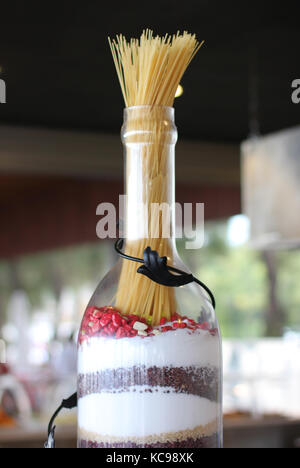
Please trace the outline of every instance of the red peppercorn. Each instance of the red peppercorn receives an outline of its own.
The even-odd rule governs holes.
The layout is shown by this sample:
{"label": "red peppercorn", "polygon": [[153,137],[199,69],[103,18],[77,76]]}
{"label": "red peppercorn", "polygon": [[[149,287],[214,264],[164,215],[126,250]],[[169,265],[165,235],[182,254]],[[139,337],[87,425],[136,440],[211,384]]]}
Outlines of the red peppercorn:
{"label": "red peppercorn", "polygon": [[128,319],[132,320],[136,320],[135,321],[139,319],[139,317],[135,314],[130,314],[126,317],[128,317]]}
{"label": "red peppercorn", "polygon": [[125,324],[123,328],[128,332],[131,332],[132,328],[130,325],[126,324],[126,326]]}
{"label": "red peppercorn", "polygon": [[105,313],[100,320],[101,327],[105,327],[106,326],[110,323],[112,318],[112,314],[110,313]]}
{"label": "red peppercorn", "polygon": [[93,320],[100,320],[102,318],[103,314],[102,312],[95,310],[92,314],[90,318]]}
{"label": "red peppercorn", "polygon": [[116,335],[116,339],[122,338],[122,337],[126,336],[126,330],[122,327],[121,327],[117,330]]}
{"label": "red peppercorn", "polygon": [[196,325],[196,323],[193,319],[189,319],[187,320],[191,323],[189,324]]}
{"label": "red peppercorn", "polygon": [[110,323],[110,324],[106,326],[104,330],[106,331],[107,329],[107,331],[110,336],[114,335],[114,334],[117,330],[119,328],[112,323]]}
{"label": "red peppercorn", "polygon": [[117,327],[121,326],[124,320],[120,315],[120,314],[115,312],[115,313],[112,314],[112,320],[113,324]]}
{"label": "red peppercorn", "polygon": [[173,327],[178,328],[186,328],[186,326],[187,326],[185,322],[175,322],[174,324],[173,322]]}
{"label": "red peppercorn", "polygon": [[88,307],[85,312],[84,317],[82,321],[82,326],[83,328],[87,328],[89,323],[90,322],[92,321],[91,317],[94,310],[94,307]]}
{"label": "red peppercorn", "polygon": [[121,312],[117,309],[111,306],[104,306],[106,307],[97,308],[98,310],[104,314],[111,313],[109,314],[115,313],[119,313]]}
{"label": "red peppercorn", "polygon": [[89,322],[87,330],[88,335],[89,334],[94,334],[98,332],[102,327],[98,320],[97,322]]}

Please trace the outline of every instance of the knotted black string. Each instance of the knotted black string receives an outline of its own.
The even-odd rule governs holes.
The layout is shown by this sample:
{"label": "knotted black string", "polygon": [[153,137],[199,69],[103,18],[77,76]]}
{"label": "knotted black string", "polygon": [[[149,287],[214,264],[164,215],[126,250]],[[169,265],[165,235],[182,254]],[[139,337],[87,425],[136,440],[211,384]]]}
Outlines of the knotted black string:
{"label": "knotted black string", "polygon": [[44,448],[55,448],[55,432],[56,426],[54,426],[54,422],[56,418],[63,408],[64,409],[72,409],[76,407],[77,407],[77,393],[75,393],[67,399],[62,401],[61,405],[59,407],[55,412],[52,417],[49,423],[48,430],[48,439],[44,446]]}
{"label": "knotted black string", "polygon": [[[160,257],[157,252],[148,247],[144,250],[143,259],[126,255],[122,250],[124,240],[120,238],[115,242],[115,249],[119,256],[125,259],[143,264],[144,265],[138,268],[137,272],[146,276],[156,283],[166,286],[173,287],[179,287],[194,282],[200,285],[206,291],[210,298],[213,308],[216,309],[216,304],[214,296],[210,289],[202,282],[190,274],[176,268],[168,265],[166,257]],[[175,275],[169,272],[177,273]]]}
{"label": "knotted black string", "polygon": [[[178,287],[195,282],[201,286],[206,291],[210,298],[214,309],[216,306],[214,295],[206,285],[192,275],[171,266],[167,265],[167,257],[160,257],[157,251],[155,251],[148,247],[144,250],[143,259],[126,255],[122,250],[124,240],[120,238],[115,242],[115,249],[119,256],[127,260],[144,264],[137,269],[137,273],[141,274],[147,277],[151,280],[159,284],[170,287]],[[70,397],[63,401],[59,408],[56,410],[51,419],[48,428],[48,439],[44,446],[46,448],[55,448],[55,430],[54,421],[63,408],[70,409],[77,407],[77,393],[75,393]]]}

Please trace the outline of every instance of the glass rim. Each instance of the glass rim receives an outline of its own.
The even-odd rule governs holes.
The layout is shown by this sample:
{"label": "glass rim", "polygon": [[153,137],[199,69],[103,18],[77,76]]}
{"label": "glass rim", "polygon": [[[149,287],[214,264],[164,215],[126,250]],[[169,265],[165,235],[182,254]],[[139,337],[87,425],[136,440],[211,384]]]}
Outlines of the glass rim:
{"label": "glass rim", "polygon": [[170,106],[146,105],[139,106],[133,106],[125,107],[123,112],[123,116],[124,120],[128,120],[132,117],[136,117],[143,118],[143,112],[145,115],[145,117],[151,117],[152,115],[155,117],[160,117],[166,120],[175,121],[175,108]]}
{"label": "glass rim", "polygon": [[124,111],[127,111],[135,109],[144,109],[142,108],[148,109],[152,109],[150,108],[156,109],[160,109],[171,110],[175,111],[175,109],[173,106],[169,106],[153,105],[135,105],[137,106],[132,106],[126,107],[125,106]]}

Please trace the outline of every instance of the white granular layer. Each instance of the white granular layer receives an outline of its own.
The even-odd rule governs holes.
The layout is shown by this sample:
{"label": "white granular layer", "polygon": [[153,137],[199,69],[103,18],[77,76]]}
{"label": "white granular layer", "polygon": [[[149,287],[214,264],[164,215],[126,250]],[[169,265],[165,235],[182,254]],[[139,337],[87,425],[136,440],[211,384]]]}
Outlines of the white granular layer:
{"label": "white granular layer", "polygon": [[91,373],[106,369],[127,368],[134,366],[159,367],[186,367],[190,366],[205,367],[220,367],[221,363],[221,353],[218,336],[213,336],[207,331],[199,329],[194,331],[186,329],[177,329],[179,330],[166,332],[153,337],[147,337],[143,339],[139,337],[115,339],[114,338],[94,337],[82,343],[79,348],[78,359],[78,373]]}
{"label": "white granular layer", "polygon": [[118,437],[130,439],[130,437],[145,437],[153,435],[187,430],[191,430],[200,425],[206,425],[217,420],[219,411],[219,404],[198,396],[172,393],[167,394],[162,391],[155,393],[143,393],[127,392],[116,394],[106,393],[87,395],[79,400],[78,409],[78,422],[81,429],[104,436]]}

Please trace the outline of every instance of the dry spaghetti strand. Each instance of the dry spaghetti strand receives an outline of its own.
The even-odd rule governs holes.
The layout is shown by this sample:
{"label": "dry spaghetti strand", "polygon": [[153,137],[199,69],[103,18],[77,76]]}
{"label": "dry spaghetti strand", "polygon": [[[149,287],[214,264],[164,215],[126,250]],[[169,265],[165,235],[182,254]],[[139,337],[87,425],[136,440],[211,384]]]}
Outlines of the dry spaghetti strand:
{"label": "dry spaghetti strand", "polygon": [[128,43],[124,36],[120,35],[114,40],[109,40],[110,46],[122,91],[126,107],[143,105],[172,106],[178,86],[187,67],[203,43],[199,43],[194,35],[187,32],[179,33],[173,36],[167,35],[163,37],[155,36],[154,38],[152,30],[145,30],[139,39],[131,39]]}
{"label": "dry spaghetti strand", "polygon": [[[135,131],[137,135],[144,131],[149,134],[150,142],[142,149],[144,190],[143,196],[151,212],[150,207],[152,203],[163,203],[168,202],[168,189],[170,182],[170,175],[168,169],[168,153],[165,130],[161,124],[164,112],[159,110],[164,106],[173,106],[177,89],[186,69],[202,44],[198,42],[195,36],[186,32],[161,37],[153,35],[153,31],[146,29],[139,39],[128,40],[121,34],[109,42],[118,77],[126,107],[141,106],[151,106],[149,113],[149,118],[136,118],[126,124],[132,125],[133,142]],[[157,284],[136,272],[137,267],[135,263],[123,260],[116,298],[116,306],[126,314],[135,313],[157,325],[162,316],[168,318],[176,312],[176,303],[174,289]],[[161,255],[166,255],[172,262],[172,248],[169,239],[163,238],[160,231],[157,239],[149,237],[126,242],[126,253],[136,257],[142,257],[144,249],[149,245]],[[130,150],[127,154],[127,176],[129,175],[131,164]],[[152,221],[149,213],[148,219],[150,227]],[[151,122],[151,132],[148,131]]]}

